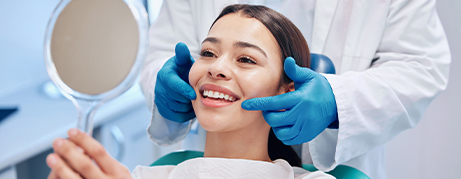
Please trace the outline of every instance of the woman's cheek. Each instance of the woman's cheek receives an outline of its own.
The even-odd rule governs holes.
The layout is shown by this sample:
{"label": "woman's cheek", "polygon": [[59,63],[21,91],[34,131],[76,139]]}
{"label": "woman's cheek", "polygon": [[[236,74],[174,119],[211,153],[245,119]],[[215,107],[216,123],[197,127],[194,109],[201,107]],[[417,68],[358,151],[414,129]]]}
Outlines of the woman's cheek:
{"label": "woman's cheek", "polygon": [[260,97],[274,96],[278,90],[278,83],[276,83],[276,80],[272,80],[269,75],[259,75],[257,79],[259,80],[256,80],[252,79],[246,80],[246,85],[243,86],[241,85],[243,91],[245,91],[245,95],[248,99]]}
{"label": "woman's cheek", "polygon": [[192,87],[195,88],[196,85],[199,79],[199,72],[198,68],[199,66],[196,61],[196,63],[193,64],[189,72],[189,82]]}

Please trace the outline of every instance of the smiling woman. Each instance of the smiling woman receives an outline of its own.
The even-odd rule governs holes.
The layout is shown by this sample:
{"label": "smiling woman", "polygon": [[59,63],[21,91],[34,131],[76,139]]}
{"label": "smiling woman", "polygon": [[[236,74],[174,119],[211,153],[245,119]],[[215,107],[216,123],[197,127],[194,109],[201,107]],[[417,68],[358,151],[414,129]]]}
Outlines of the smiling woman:
{"label": "smiling woman", "polygon": [[[334,178],[322,172],[309,172],[297,166],[301,166],[300,159],[292,149],[278,140],[271,131],[271,127],[266,122],[261,111],[246,111],[241,106],[242,101],[253,98],[273,96],[291,92],[295,90],[294,84],[284,73],[284,66],[296,64],[303,67],[308,67],[309,61],[309,51],[299,49],[308,49],[307,44],[299,30],[286,18],[277,12],[262,6],[238,5],[232,5],[225,8],[213,24],[206,39],[202,43],[200,58],[195,61],[189,73],[189,82],[197,94],[197,98],[191,102],[198,120],[207,133],[204,157],[187,160],[175,166],[161,166],[147,167],[139,166],[131,173],[134,178],[282,178]],[[104,175],[109,178],[123,175],[126,176],[126,171],[116,162],[107,157],[107,153],[101,151],[101,146],[89,137],[79,132],[72,131],[73,135],[69,131],[69,140],[57,140],[54,144],[55,151],[63,158],[73,162],[67,165],[53,153],[49,158],[49,164],[54,172],[49,176],[58,176],[60,171],[71,173],[76,171],[87,178],[104,178],[99,175]],[[187,51],[187,46],[180,42],[175,48]],[[95,165],[85,153],[95,160],[98,165]]]}
{"label": "smiling woman", "polygon": [[[195,112],[200,123],[208,131],[207,144],[229,145],[231,149],[233,145],[226,142],[219,137],[212,137],[216,135],[220,136],[220,133],[214,133],[214,129],[221,127],[226,130],[233,129],[229,126],[238,126],[243,127],[236,132],[227,134],[233,136],[256,136],[267,137],[269,129],[260,111],[256,112],[245,111],[241,107],[241,102],[247,99],[259,97],[273,96],[295,90],[292,82],[283,71],[283,60],[288,57],[293,57],[297,59],[296,64],[303,67],[309,67],[310,61],[308,46],[304,38],[296,26],[282,15],[270,9],[260,6],[235,5],[225,8],[212,25],[207,38],[202,43],[201,56],[192,67],[189,78],[191,84],[199,94],[197,100],[193,104]],[[268,143],[261,143],[260,146],[245,150],[257,150],[246,158],[270,161],[283,158],[293,166],[301,166],[301,160],[290,146],[286,146],[275,137],[271,129]],[[247,147],[267,139],[259,139],[255,137],[254,141],[249,140]],[[214,111],[219,116],[212,120]],[[232,96],[232,100],[226,99],[226,96]],[[253,155],[259,151],[261,155]],[[210,153],[204,155],[216,156]],[[198,82],[200,86],[193,86]],[[210,142],[216,138],[217,141]],[[263,158],[253,158],[258,156]]]}
{"label": "smiling woman", "polygon": [[[303,36],[291,22],[276,12],[261,6],[234,5],[226,8],[213,24],[206,39],[202,42],[201,57],[194,63],[189,74],[189,82],[198,95],[197,99],[192,102],[196,116],[201,125],[208,131],[204,157],[239,158],[266,161],[271,161],[281,158],[285,159],[293,166],[300,166],[301,162],[291,147],[285,146],[274,137],[268,142],[270,127],[265,121],[261,111],[247,111],[241,108],[242,101],[253,98],[279,95],[294,90],[293,82],[283,79],[283,60],[289,56],[299,59],[298,63],[301,67],[309,63],[309,52],[294,54],[294,47],[308,48]],[[270,151],[284,151],[286,155],[281,156],[279,152]],[[294,44],[295,46],[287,46],[283,44]],[[269,143],[274,145],[268,147]]]}

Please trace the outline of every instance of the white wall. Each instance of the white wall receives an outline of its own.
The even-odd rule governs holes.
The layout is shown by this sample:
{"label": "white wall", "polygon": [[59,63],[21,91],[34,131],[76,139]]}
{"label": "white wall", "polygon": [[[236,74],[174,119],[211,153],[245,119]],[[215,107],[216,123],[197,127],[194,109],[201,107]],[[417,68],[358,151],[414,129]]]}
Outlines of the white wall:
{"label": "white wall", "polygon": [[60,0],[47,0],[43,1],[29,0],[23,0],[19,1],[11,0],[0,0],[0,96],[5,96],[29,85],[34,82],[47,76],[44,55],[44,51],[43,47],[46,27],[49,19],[54,9]]}
{"label": "white wall", "polygon": [[387,145],[387,177],[391,179],[397,179],[401,178],[410,179],[432,179],[436,178],[451,179],[461,179],[461,103],[461,63],[461,0],[437,0],[437,7],[438,13],[443,25],[450,44],[452,59],[448,88],[436,98],[429,107],[420,123],[413,129],[405,131],[399,135]]}

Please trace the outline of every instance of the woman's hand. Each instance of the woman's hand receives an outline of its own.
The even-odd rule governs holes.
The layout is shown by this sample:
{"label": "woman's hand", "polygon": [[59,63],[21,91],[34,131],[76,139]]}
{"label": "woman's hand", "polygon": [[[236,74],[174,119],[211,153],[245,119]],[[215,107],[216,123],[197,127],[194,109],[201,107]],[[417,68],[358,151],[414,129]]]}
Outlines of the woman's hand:
{"label": "woman's hand", "polygon": [[56,179],[60,178],[67,179],[90,178],[104,179],[119,178],[132,178],[128,169],[108,154],[102,145],[90,136],[85,133],[80,131],[77,129],[70,129],[68,132],[69,139],[56,139],[53,143],[54,153],[48,155],[46,160],[48,165],[51,169],[51,172],[48,179]]}

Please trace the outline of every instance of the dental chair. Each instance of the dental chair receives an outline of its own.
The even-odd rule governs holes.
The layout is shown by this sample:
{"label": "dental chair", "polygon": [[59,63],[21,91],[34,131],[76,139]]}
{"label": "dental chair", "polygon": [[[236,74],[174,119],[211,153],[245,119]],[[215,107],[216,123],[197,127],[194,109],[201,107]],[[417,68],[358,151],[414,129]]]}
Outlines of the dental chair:
{"label": "dental chair", "polygon": [[[203,157],[204,153],[199,151],[177,151],[166,155],[160,158],[150,165],[151,166],[172,165],[176,165],[186,160],[201,157]],[[336,73],[334,65],[330,59],[326,56],[321,54],[317,54],[311,53],[311,69],[319,73],[334,74]],[[334,170],[325,173],[327,173],[339,179],[370,179],[367,175],[357,169],[349,166],[343,165],[338,165]],[[303,164],[304,169],[312,172],[319,170],[313,166],[315,165],[309,164]]]}

